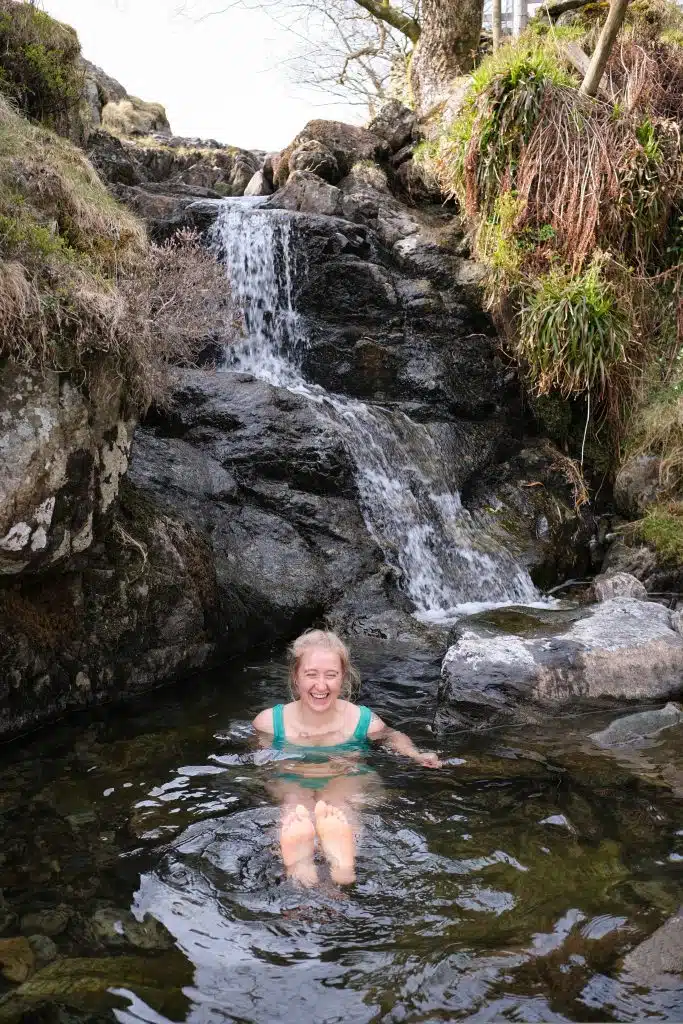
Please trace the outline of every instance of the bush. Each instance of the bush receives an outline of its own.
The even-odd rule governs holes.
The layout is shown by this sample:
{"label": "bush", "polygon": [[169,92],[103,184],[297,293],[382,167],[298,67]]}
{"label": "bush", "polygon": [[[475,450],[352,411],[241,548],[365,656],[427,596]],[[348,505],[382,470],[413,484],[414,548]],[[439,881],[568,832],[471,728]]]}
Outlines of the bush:
{"label": "bush", "polygon": [[168,393],[168,364],[189,359],[210,333],[224,328],[226,288],[223,271],[193,236],[184,236],[162,248],[149,247],[142,224],[111,197],[82,152],[65,140],[40,126],[32,125],[0,97],[0,356],[26,365],[67,371],[86,388],[103,376],[115,382],[133,408],[142,410]]}
{"label": "bush", "polygon": [[421,154],[446,195],[457,198],[468,219],[477,256],[489,267],[489,300],[535,393],[547,393],[553,389],[568,397],[590,392],[599,416],[609,418],[611,437],[621,439],[643,367],[659,357],[665,364],[671,359],[670,316],[662,317],[682,286],[683,268],[676,266],[683,201],[683,153],[680,122],[683,117],[683,53],[658,41],[644,47],[628,39],[617,48],[609,68],[611,84],[623,97],[616,105],[582,96],[563,61],[554,36],[532,31],[487,59],[472,77],[472,87],[461,114],[437,142]]}
{"label": "bush", "polygon": [[66,136],[78,136],[78,113],[84,90],[84,71],[80,61],[80,44],[74,30],[50,17],[31,3],[0,0],[0,89],[29,118],[45,125]]}

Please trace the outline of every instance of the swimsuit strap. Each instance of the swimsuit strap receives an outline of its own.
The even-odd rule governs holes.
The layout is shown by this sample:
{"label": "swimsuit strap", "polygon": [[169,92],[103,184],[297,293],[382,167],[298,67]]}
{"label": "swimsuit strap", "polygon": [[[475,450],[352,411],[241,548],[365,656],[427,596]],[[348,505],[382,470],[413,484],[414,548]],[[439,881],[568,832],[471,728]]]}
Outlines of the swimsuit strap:
{"label": "swimsuit strap", "polygon": [[274,745],[282,744],[286,741],[286,737],[284,721],[284,704],[279,704],[273,707],[273,732],[274,730],[273,741]]}
{"label": "swimsuit strap", "polygon": [[351,739],[353,741],[366,741],[368,730],[370,726],[372,718],[372,712],[367,706],[360,706],[360,714],[357,726]]}

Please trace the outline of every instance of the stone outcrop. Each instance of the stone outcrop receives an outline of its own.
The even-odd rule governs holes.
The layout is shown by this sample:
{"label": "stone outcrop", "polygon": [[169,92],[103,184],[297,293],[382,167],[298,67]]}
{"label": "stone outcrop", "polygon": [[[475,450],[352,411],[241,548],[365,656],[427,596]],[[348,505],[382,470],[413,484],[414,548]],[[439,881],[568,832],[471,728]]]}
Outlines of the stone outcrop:
{"label": "stone outcrop", "polygon": [[[369,130],[333,121],[315,120],[308,123],[289,145],[272,161],[274,185],[279,188],[285,185],[291,171],[299,169],[313,171],[317,165],[321,177],[333,184],[345,176],[357,162],[381,160],[390,151],[384,139]],[[297,161],[302,161],[306,166],[297,166]]]}
{"label": "stone outcrop", "polygon": [[571,473],[571,463],[547,441],[533,441],[505,462],[490,467],[477,477],[463,495],[464,502],[485,530],[499,536],[527,569],[539,587],[551,587],[558,579],[587,576],[601,558],[601,552],[595,549],[596,522],[587,504],[580,504],[581,495],[577,493],[577,482]]}
{"label": "stone outcrop", "polygon": [[133,423],[125,420],[116,400],[90,404],[65,374],[25,370],[9,365],[0,370],[0,460],[4,469],[0,477],[0,574],[13,576],[27,570],[35,571],[59,564],[91,547],[94,523],[109,510],[118,492],[119,481],[127,469]]}
{"label": "stone outcrop", "polygon": [[549,706],[581,698],[607,697],[634,700],[666,698],[680,693],[683,688],[683,639],[674,627],[670,611],[660,605],[627,597],[616,597],[582,611],[533,613],[511,610],[490,613],[464,621],[454,628],[453,642],[443,662],[436,722],[442,731],[465,722],[489,721],[498,716],[530,717],[547,712]]}

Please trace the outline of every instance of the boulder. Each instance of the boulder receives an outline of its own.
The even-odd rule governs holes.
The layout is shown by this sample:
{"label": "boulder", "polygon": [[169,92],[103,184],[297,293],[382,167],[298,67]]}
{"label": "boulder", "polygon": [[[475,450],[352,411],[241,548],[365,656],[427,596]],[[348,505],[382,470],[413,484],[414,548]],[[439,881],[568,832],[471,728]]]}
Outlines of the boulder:
{"label": "boulder", "polygon": [[415,112],[396,99],[392,99],[383,105],[376,116],[367,125],[369,131],[386,142],[392,153],[396,153],[403,148],[419,140],[420,136],[419,126]]}
{"label": "boulder", "polygon": [[595,577],[591,587],[591,595],[594,601],[601,602],[617,597],[629,597],[643,600],[647,600],[647,590],[640,580],[628,573],[622,572],[606,572]]}
{"label": "boulder", "polygon": [[34,572],[64,562],[73,554],[84,552],[92,543],[94,522],[109,510],[117,494],[119,480],[127,468],[133,424],[124,419],[117,399],[93,407],[66,374],[26,370],[8,363],[0,371],[0,459],[4,468],[0,480],[0,574],[14,576],[27,570]]}
{"label": "boulder", "polygon": [[657,456],[641,455],[628,459],[620,468],[614,482],[614,496],[618,510],[624,515],[635,518],[643,514],[647,507],[660,499],[664,492],[660,477],[661,460]]}
{"label": "boulder", "polygon": [[272,194],[273,189],[267,180],[264,171],[260,170],[252,175],[244,191],[244,196],[267,196]]}
{"label": "boulder", "polygon": [[478,615],[458,625],[443,664],[436,721],[440,730],[494,716],[536,717],[548,712],[551,705],[576,699],[608,697],[634,700],[667,698],[683,690],[683,638],[673,628],[669,611],[660,605],[622,596],[582,610],[538,613],[509,610]]}
{"label": "boulder", "polygon": [[106,131],[92,131],[88,137],[86,150],[89,158],[98,172],[105,181],[111,184],[121,184],[131,186],[140,185],[145,179],[144,170],[130,148],[125,148],[120,139]]}
{"label": "boulder", "polygon": [[342,214],[342,194],[339,189],[322,180],[318,175],[306,170],[294,170],[289,176],[286,184],[267,200],[266,207],[274,209],[284,209],[328,216],[338,216]]}
{"label": "boulder", "polygon": [[275,187],[280,188],[285,184],[291,171],[290,162],[291,155],[305,144],[313,142],[323,147],[332,154],[336,162],[340,178],[346,175],[354,164],[362,160],[380,160],[388,156],[388,147],[385,141],[368,130],[334,121],[315,120],[308,123],[289,145],[273,162],[273,178]]}
{"label": "boulder", "polygon": [[680,985],[680,977],[683,972],[683,909],[676,914],[624,957],[622,968],[625,981],[641,986],[654,986],[663,981],[666,986],[666,975],[670,975],[669,984]]}
{"label": "boulder", "polygon": [[296,171],[307,171],[312,172],[331,184],[336,184],[342,176],[337,160],[331,150],[315,139],[310,139],[304,141],[293,150],[289,157],[289,173]]}
{"label": "boulder", "polygon": [[591,739],[601,747],[616,747],[641,741],[649,737],[656,735],[662,731],[679,725],[683,719],[683,710],[679,704],[669,702],[663,708],[620,717],[609,724],[605,729],[590,735]]}
{"label": "boulder", "polygon": [[548,442],[530,440],[518,453],[507,460],[484,471],[463,494],[464,503],[484,530],[495,535],[500,533],[501,541],[509,546],[517,558],[528,570],[537,586],[546,588],[569,577],[586,575],[592,568],[596,522],[587,504],[577,506],[577,480],[570,474],[570,462]]}

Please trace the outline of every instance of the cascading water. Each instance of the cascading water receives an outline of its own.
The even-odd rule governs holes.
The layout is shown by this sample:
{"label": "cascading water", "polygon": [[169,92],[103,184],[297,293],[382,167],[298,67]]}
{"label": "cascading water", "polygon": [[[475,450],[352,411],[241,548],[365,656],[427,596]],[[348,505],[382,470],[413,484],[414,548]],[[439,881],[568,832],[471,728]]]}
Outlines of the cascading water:
{"label": "cascading water", "polygon": [[427,426],[415,422],[402,413],[333,394],[304,380],[299,366],[308,339],[293,304],[293,283],[297,275],[305,272],[305,261],[294,243],[293,230],[297,215],[285,211],[260,209],[261,200],[232,200],[225,203],[214,229],[215,243],[224,256],[233,294],[245,314],[246,336],[226,351],[225,368],[250,372],[260,378],[308,397],[327,421],[332,421],[340,432],[355,464],[355,477],[368,530],[383,550],[386,560],[400,571],[405,589],[416,604],[418,618],[440,620],[456,617],[462,606],[477,603],[531,603],[539,598],[530,578],[504,547],[477,527],[461,504],[459,494],[448,485],[448,466]]}

